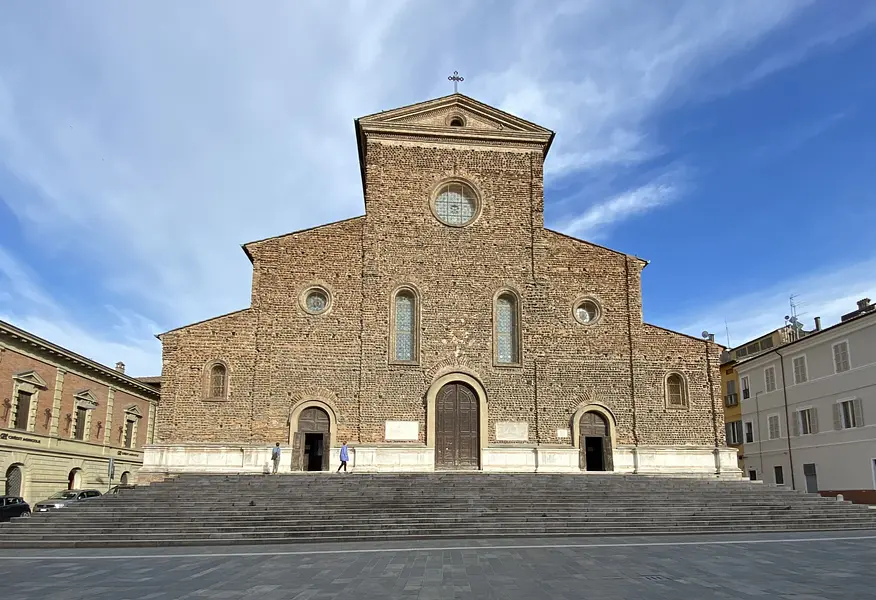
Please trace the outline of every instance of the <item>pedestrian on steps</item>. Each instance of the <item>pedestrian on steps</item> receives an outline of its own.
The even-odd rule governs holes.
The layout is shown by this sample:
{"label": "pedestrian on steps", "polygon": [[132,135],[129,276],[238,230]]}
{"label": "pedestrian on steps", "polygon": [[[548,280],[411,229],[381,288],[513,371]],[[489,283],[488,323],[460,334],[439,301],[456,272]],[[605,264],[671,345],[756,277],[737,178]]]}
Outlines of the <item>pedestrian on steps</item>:
{"label": "pedestrian on steps", "polygon": [[271,459],[273,463],[272,474],[277,474],[280,461],[281,449],[278,441],[272,451]]}
{"label": "pedestrian on steps", "polygon": [[340,458],[341,464],[338,469],[338,473],[343,469],[346,474],[347,470],[347,463],[349,459],[348,448],[347,443],[348,442],[344,441],[340,450]]}

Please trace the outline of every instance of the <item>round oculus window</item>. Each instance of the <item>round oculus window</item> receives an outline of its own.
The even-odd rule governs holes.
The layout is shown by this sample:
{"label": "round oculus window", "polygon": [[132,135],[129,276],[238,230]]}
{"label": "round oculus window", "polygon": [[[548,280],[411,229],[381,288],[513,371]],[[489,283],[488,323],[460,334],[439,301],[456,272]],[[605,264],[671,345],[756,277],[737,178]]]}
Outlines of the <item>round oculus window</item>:
{"label": "round oculus window", "polygon": [[327,293],[320,289],[312,289],[306,293],[304,305],[307,311],[312,314],[320,314],[326,311],[328,304],[328,297]]}
{"label": "round oculus window", "polygon": [[469,186],[456,182],[442,185],[434,201],[434,211],[437,218],[444,224],[458,227],[470,224],[477,217],[478,202],[475,193]]}
{"label": "round oculus window", "polygon": [[599,306],[593,300],[585,300],[577,304],[574,311],[575,317],[581,324],[592,324],[599,318],[600,314]]}

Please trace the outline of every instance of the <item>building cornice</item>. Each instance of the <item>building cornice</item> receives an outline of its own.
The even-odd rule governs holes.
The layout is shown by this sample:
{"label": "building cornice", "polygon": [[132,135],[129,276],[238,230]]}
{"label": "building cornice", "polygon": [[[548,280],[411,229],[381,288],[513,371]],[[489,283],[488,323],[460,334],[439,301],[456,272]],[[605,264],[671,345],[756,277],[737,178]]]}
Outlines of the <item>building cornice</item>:
{"label": "building cornice", "polygon": [[135,390],[138,394],[157,401],[160,397],[159,392],[154,388],[138,381],[134,378],[39,337],[4,321],[0,320],[0,343],[5,341],[6,345],[12,349],[17,345],[33,348],[39,352],[71,363],[85,370],[96,374],[107,380],[121,384],[120,386]]}

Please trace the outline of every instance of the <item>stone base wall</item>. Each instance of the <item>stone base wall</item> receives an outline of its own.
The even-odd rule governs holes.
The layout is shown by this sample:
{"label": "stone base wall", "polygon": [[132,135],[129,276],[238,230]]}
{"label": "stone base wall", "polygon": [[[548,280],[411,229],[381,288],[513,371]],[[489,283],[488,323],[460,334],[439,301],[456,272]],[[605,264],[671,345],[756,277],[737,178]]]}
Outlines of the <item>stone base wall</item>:
{"label": "stone base wall", "polygon": [[[146,448],[140,479],[179,473],[265,473],[271,470],[271,447],[215,444],[156,444]],[[736,452],[733,448],[706,446],[620,446],[614,449],[614,472],[632,474],[714,477],[740,479],[743,473],[736,464]],[[579,464],[579,452],[576,448],[560,447],[507,446],[483,448],[481,456],[482,472],[551,472],[582,473]],[[361,472],[434,472],[434,448],[425,446],[397,445],[358,445],[350,450],[349,469]],[[291,447],[285,446],[281,448],[280,473],[292,473]],[[330,469],[335,471],[339,467],[338,448],[331,448]]]}

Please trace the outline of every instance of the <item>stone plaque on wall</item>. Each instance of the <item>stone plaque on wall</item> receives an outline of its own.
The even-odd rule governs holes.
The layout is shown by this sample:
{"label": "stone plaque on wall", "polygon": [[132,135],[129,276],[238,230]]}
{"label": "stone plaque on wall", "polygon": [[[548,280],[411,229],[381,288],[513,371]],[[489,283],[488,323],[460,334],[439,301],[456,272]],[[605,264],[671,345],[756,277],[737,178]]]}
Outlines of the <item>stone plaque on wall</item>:
{"label": "stone plaque on wall", "polygon": [[496,437],[497,441],[528,441],[528,422],[496,422]]}
{"label": "stone plaque on wall", "polygon": [[385,441],[418,441],[419,425],[419,421],[385,421]]}
{"label": "stone plaque on wall", "polygon": [[570,437],[570,433],[568,429],[558,429],[557,432],[557,438],[560,439],[567,439]]}

